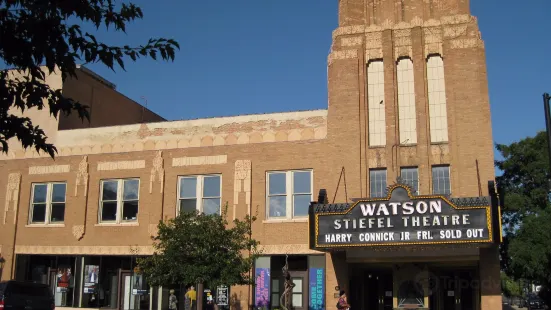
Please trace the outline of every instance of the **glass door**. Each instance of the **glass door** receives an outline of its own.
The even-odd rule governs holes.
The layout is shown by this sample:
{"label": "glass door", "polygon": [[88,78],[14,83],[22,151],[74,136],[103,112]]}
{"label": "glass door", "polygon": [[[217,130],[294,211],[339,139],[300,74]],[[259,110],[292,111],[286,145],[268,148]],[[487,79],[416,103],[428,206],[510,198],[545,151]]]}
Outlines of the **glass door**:
{"label": "glass door", "polygon": [[308,283],[307,279],[307,272],[299,271],[290,271],[291,280],[295,286],[293,288],[291,294],[291,305],[292,309],[300,310],[304,309],[308,309],[307,290],[308,292],[307,283]]}

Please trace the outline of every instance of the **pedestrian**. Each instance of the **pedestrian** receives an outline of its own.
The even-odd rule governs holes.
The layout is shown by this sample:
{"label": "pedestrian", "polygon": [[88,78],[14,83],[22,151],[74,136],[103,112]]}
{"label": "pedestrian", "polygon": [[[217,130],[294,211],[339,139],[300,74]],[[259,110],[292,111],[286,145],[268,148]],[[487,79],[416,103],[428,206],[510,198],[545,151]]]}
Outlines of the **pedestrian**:
{"label": "pedestrian", "polygon": [[191,288],[189,286],[186,291],[186,293],[184,297],[184,310],[191,310],[191,298],[189,296],[188,292],[189,292]]}
{"label": "pedestrian", "polygon": [[347,298],[347,297],[344,290],[341,290],[340,292],[340,296],[337,303],[337,309],[340,310],[349,310],[350,306],[348,303]]}
{"label": "pedestrian", "polygon": [[197,293],[195,290],[194,286],[191,286],[189,291],[186,293],[186,297],[190,299],[191,306],[191,310],[196,310],[197,308],[196,303],[197,297]]}
{"label": "pedestrian", "polygon": [[177,310],[178,306],[177,308],[178,301],[176,295],[175,297],[175,293],[174,289],[172,289],[168,292],[170,292],[169,301],[169,310]]}

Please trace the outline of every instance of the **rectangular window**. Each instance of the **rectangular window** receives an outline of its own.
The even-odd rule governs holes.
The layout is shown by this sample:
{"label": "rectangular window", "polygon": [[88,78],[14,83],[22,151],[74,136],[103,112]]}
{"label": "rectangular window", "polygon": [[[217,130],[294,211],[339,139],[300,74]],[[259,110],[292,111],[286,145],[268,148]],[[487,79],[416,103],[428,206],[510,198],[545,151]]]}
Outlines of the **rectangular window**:
{"label": "rectangular window", "polygon": [[373,61],[368,64],[367,73],[368,90],[367,88],[368,101],[369,129],[369,146],[382,146],[386,145],[386,126],[385,119],[384,88],[384,67],[382,59],[381,61]]}
{"label": "rectangular window", "polygon": [[303,278],[292,278],[291,280],[294,285],[295,285],[292,289],[292,306],[298,308],[302,308],[303,306]]}
{"label": "rectangular window", "polygon": [[66,201],[66,183],[49,182],[51,183],[38,183],[32,184],[32,190],[31,205],[29,219],[30,224],[60,224],[64,222],[64,218]]}
{"label": "rectangular window", "polygon": [[208,215],[215,214],[221,214],[221,175],[197,175],[193,176],[181,176],[179,179],[178,191],[179,195],[179,199],[178,212],[200,212]]}
{"label": "rectangular window", "polygon": [[370,169],[370,191],[371,197],[376,198],[385,197],[387,194],[387,173],[386,169]]}
{"label": "rectangular window", "polygon": [[446,94],[444,74],[444,67],[442,58],[438,55],[430,56],[427,61],[427,71],[428,93],[429,106],[430,128],[431,142],[435,143],[448,141],[447,107],[446,102]]}
{"label": "rectangular window", "polygon": [[450,166],[432,166],[432,174],[433,194],[438,195],[451,195],[450,170]]}
{"label": "rectangular window", "polygon": [[304,218],[308,216],[308,208],[313,198],[312,193],[313,192],[312,183],[313,172],[310,170],[297,170],[295,171],[286,171],[268,172],[267,177],[267,212],[269,218],[279,218],[283,219]]}
{"label": "rectangular window", "polygon": [[280,284],[279,279],[272,279],[272,283],[271,290],[272,288],[271,297],[271,301],[272,307],[279,307],[280,301]]}
{"label": "rectangular window", "polygon": [[400,144],[417,144],[416,121],[415,94],[414,86],[415,88],[414,79],[413,64],[411,59],[406,58],[400,60],[397,65],[398,98],[398,108],[400,140]]}
{"label": "rectangular window", "polygon": [[401,178],[403,182],[407,185],[411,187],[412,191],[412,194],[417,195],[419,195],[419,191],[418,189],[419,185],[418,168],[416,167],[410,167],[408,168],[401,168]]}
{"label": "rectangular window", "polygon": [[139,195],[140,183],[139,179],[113,179],[109,180],[101,180],[101,195],[99,221],[101,223],[114,223],[137,222],[139,206]]}

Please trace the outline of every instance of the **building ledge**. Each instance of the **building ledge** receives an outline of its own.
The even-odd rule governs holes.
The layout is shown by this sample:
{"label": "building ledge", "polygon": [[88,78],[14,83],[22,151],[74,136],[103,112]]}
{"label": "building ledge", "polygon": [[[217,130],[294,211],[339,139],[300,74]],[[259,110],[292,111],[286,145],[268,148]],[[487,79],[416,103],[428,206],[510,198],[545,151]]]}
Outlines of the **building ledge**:
{"label": "building ledge", "polygon": [[61,228],[65,227],[65,224],[28,224],[24,226],[28,228]]}
{"label": "building ledge", "polygon": [[130,223],[98,223],[93,225],[96,227],[111,227],[116,226],[114,227],[127,226],[139,226],[139,223],[137,222],[132,222]]}
{"label": "building ledge", "polygon": [[308,222],[308,218],[299,218],[297,219],[273,219],[263,220],[262,223],[267,224],[289,223],[306,223]]}

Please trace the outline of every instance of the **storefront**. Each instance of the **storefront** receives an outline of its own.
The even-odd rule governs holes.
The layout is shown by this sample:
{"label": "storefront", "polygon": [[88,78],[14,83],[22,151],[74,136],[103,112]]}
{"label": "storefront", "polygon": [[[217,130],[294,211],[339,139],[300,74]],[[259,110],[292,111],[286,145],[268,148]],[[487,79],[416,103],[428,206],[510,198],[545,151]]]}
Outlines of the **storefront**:
{"label": "storefront", "polygon": [[283,294],[285,287],[285,274],[284,267],[287,268],[290,279],[294,286],[288,297],[293,309],[300,310],[320,310],[325,309],[325,277],[326,273],[325,262],[325,255],[275,255],[271,256],[264,256],[257,259],[255,266],[254,301],[255,309],[281,309],[282,302],[285,303],[285,298]]}
{"label": "storefront", "polygon": [[311,204],[309,217],[310,249],[325,252],[332,257],[340,289],[345,289],[350,303],[355,308],[368,310],[401,309],[443,309],[466,310],[483,309],[486,296],[493,294],[500,285],[499,275],[490,274],[485,266],[500,264],[496,249],[501,240],[500,213],[498,199],[493,182],[489,182],[490,197],[454,198],[434,195],[414,196],[408,186],[399,182],[388,188],[388,197],[373,199],[353,199],[351,203],[328,203],[325,191],[321,189],[318,201]]}
{"label": "storefront", "polygon": [[131,309],[135,310],[150,309],[152,291],[143,276],[136,267],[136,256],[80,256],[46,255],[20,255],[16,259],[16,267],[15,280],[33,281],[50,285],[54,295],[56,307],[94,308],[115,309]]}

